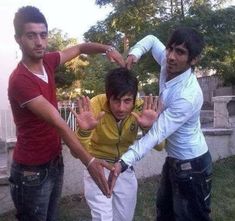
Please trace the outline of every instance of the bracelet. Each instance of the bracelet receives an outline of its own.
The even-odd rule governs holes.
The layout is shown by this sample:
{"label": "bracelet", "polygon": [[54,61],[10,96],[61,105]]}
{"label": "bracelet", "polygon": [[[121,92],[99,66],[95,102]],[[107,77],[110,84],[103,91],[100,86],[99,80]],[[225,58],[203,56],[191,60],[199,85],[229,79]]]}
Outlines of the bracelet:
{"label": "bracelet", "polygon": [[117,49],[113,47],[109,47],[105,52],[107,54]]}
{"label": "bracelet", "polygon": [[89,162],[86,168],[88,169],[95,159],[95,157],[92,157],[92,158]]}

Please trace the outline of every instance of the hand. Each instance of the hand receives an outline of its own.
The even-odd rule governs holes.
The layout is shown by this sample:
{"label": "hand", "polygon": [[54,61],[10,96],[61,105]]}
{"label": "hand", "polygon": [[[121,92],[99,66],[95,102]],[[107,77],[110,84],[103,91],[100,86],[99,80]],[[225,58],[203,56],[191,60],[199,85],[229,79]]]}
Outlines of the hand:
{"label": "hand", "polygon": [[100,120],[104,115],[105,114],[104,112],[100,112],[98,116],[96,118],[93,114],[91,110],[91,107],[89,97],[85,96],[87,97],[82,96],[84,97],[78,99],[77,102],[79,113],[76,113],[74,110],[70,109],[70,110],[74,115],[76,117],[77,123],[79,128],[83,130],[91,130],[95,128]]}
{"label": "hand", "polygon": [[136,63],[137,63],[137,59],[136,56],[135,56],[131,54],[129,55],[128,56],[126,60],[126,68],[130,70],[135,62]]}
{"label": "hand", "polygon": [[123,56],[115,49],[112,50],[106,53],[107,58],[112,62],[116,62],[118,64],[122,67],[125,67],[125,62]]}
{"label": "hand", "polygon": [[150,128],[159,115],[162,111],[163,110],[163,106],[162,102],[155,97],[154,99],[152,95],[150,95],[144,97],[144,103],[142,112],[139,114],[138,114],[134,112],[131,113],[136,119],[140,127],[145,128]]}
{"label": "hand", "polygon": [[111,197],[111,193],[112,193],[109,187],[109,185],[105,177],[104,171],[104,167],[111,171],[114,170],[114,167],[110,165],[110,164],[103,160],[97,159],[96,159],[89,165],[88,170],[90,174],[93,179],[104,195],[108,197],[108,198]]}
{"label": "hand", "polygon": [[108,178],[108,183],[110,191],[110,194],[112,194],[114,186],[115,186],[116,181],[118,177],[121,172],[121,170],[122,168],[120,163],[118,162],[117,161],[114,165],[114,169],[112,170],[111,171]]}

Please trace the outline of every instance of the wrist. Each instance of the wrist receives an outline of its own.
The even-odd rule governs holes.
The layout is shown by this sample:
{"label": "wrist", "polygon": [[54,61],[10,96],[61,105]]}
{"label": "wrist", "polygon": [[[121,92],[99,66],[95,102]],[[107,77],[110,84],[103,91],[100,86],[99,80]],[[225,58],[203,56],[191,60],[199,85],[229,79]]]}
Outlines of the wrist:
{"label": "wrist", "polygon": [[117,49],[111,46],[110,47],[109,46],[105,52],[106,56],[107,55],[111,52]]}
{"label": "wrist", "polygon": [[117,161],[120,163],[121,167],[121,173],[128,169],[128,165],[121,159]]}
{"label": "wrist", "polygon": [[92,157],[88,163],[86,167],[88,170],[89,168],[94,161],[95,159],[95,157]]}

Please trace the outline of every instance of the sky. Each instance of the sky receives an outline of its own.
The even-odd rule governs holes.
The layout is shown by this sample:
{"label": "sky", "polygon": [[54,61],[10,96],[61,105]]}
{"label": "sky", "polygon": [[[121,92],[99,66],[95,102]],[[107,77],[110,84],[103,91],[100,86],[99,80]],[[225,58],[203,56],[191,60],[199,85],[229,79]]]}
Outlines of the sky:
{"label": "sky", "polygon": [[22,6],[31,5],[38,7],[45,16],[48,22],[49,30],[56,28],[61,29],[63,33],[67,33],[69,37],[77,38],[79,42],[83,42],[83,35],[91,26],[96,24],[97,21],[102,20],[108,16],[109,12],[111,12],[111,7],[103,7],[101,8],[95,5],[95,0],[68,0],[64,1],[60,0],[0,0],[0,26],[1,30],[0,39],[1,44],[0,49],[0,97],[1,95],[0,109],[8,109],[9,104],[7,98],[7,85],[8,79],[10,74],[17,64],[21,56],[20,51],[17,44],[14,39],[14,35],[13,20],[15,12]]}

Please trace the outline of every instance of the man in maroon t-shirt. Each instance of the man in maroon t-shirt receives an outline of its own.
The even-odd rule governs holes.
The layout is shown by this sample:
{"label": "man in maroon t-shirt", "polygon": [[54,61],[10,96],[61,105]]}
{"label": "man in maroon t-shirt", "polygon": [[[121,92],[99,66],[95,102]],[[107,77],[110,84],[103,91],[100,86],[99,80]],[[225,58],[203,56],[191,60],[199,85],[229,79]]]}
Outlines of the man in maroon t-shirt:
{"label": "man in maroon t-shirt", "polygon": [[17,210],[17,218],[22,221],[53,221],[57,220],[57,204],[61,194],[63,179],[63,162],[61,154],[61,137],[73,153],[82,161],[101,190],[106,196],[110,195],[108,184],[103,171],[103,167],[110,169],[113,168],[104,161],[99,160],[91,156],[82,146],[74,133],[60,116],[57,107],[54,76],[55,70],[58,66],[72,59],[82,53],[90,54],[95,53],[105,53],[109,59],[115,61],[122,66],[126,66],[122,57],[113,47],[96,43],[85,43],[74,46],[59,52],[49,53],[45,53],[48,39],[48,28],[46,20],[44,16],[37,8],[31,6],[27,6],[19,9],[15,15],[14,21],[15,33],[15,38],[22,51],[22,59],[10,77],[9,82],[8,94],[17,131],[17,142],[14,151],[10,178],[12,198]]}

